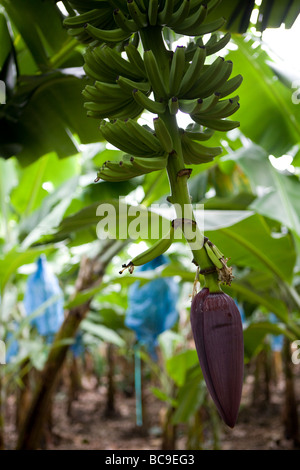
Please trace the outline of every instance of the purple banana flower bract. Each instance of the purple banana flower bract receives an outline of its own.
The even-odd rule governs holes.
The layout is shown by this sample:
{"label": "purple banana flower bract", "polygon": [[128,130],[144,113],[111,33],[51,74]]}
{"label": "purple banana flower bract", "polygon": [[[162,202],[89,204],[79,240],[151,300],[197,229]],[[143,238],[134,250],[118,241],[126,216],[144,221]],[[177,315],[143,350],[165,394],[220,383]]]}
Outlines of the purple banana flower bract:
{"label": "purple banana flower bract", "polygon": [[240,313],[233,299],[223,292],[211,293],[208,288],[204,288],[193,298],[191,309],[191,325],[199,361],[207,387],[223,420],[229,427],[233,428],[237,419],[241,398],[243,382],[244,362],[243,329]]}

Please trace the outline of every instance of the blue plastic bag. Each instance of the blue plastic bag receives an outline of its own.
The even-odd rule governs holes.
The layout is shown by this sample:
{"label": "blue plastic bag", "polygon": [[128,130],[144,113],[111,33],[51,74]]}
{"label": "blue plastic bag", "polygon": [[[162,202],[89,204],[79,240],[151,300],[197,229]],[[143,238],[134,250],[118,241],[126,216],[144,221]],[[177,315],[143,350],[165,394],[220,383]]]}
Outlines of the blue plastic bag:
{"label": "blue plastic bag", "polygon": [[[134,283],[129,289],[128,296],[128,308],[125,321],[126,326],[135,331],[139,343],[145,346],[152,357],[156,357],[155,352],[155,347],[157,344],[157,337],[163,332],[173,327],[178,318],[178,313],[176,307],[178,299],[179,291],[177,283],[171,278],[164,278],[162,277],[141,286],[139,282]],[[141,271],[145,271],[154,269],[168,262],[166,256],[160,256],[136,270]]]}
{"label": "blue plastic bag", "polygon": [[31,314],[45,302],[55,296],[59,296],[61,297],[46,308],[41,315],[31,320],[31,325],[35,327],[39,333],[41,335],[46,337],[48,343],[52,342],[55,335],[64,320],[63,295],[58,280],[51,270],[48,264],[45,256],[40,256],[37,262],[37,269],[35,273],[28,278],[24,300],[24,304],[27,316]]}
{"label": "blue plastic bag", "polygon": [[83,334],[80,330],[76,335],[74,343],[70,346],[70,349],[72,353],[75,358],[82,357],[85,351],[85,346],[83,342]]}
{"label": "blue plastic bag", "polygon": [[[272,351],[281,351],[283,347],[284,337],[283,335],[270,335],[271,339],[271,347]],[[278,322],[277,316],[272,313],[270,315],[270,319],[271,323],[277,324]]]}
{"label": "blue plastic bag", "polygon": [[18,340],[13,339],[13,334],[12,332],[8,332],[6,336],[6,346],[7,344],[6,353],[6,363],[10,363],[14,361],[12,360],[18,355],[19,351],[19,345],[17,341]]}

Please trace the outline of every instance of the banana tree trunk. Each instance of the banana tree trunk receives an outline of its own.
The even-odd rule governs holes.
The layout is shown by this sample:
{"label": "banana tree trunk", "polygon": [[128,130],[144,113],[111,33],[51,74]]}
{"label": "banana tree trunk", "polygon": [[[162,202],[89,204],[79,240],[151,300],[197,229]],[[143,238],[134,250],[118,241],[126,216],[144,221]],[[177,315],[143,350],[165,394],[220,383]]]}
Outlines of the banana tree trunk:
{"label": "banana tree trunk", "polygon": [[175,412],[174,408],[170,406],[167,410],[166,413],[164,420],[163,427],[162,441],[161,448],[163,450],[176,450],[177,432],[177,427],[176,425],[172,423],[172,419]]}
{"label": "banana tree trunk", "polygon": [[69,367],[68,393],[67,414],[70,417],[72,417],[72,405],[74,401],[78,399],[78,395],[82,385],[81,383],[80,370],[79,372],[78,362],[76,357],[72,357]]}

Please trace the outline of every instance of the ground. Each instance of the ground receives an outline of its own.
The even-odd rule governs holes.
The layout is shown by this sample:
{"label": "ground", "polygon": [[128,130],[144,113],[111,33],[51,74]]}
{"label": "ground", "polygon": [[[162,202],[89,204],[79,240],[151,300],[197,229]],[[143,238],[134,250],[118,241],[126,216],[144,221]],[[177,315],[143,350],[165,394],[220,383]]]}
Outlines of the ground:
{"label": "ground", "polygon": [[[147,407],[150,418],[148,435],[144,435],[135,424],[135,396],[127,397],[119,390],[116,394],[116,414],[109,418],[105,416],[106,387],[102,384],[98,385],[94,379],[85,377],[77,400],[72,403],[71,416],[67,416],[67,397],[63,386],[56,395],[53,410],[53,424],[52,433],[47,445],[49,449],[68,450],[161,450],[161,427],[162,405],[148,390],[146,394]],[[240,412],[237,424],[233,430],[229,429],[221,421],[219,426],[220,442],[220,449],[225,450],[288,450],[293,449],[293,442],[284,438],[284,434],[282,422],[282,409],[284,390],[284,380],[282,376],[274,383],[270,384],[270,398],[268,404],[262,396],[258,396],[257,403],[253,403],[253,390],[254,376],[249,372],[245,382]],[[6,425],[6,440],[7,448],[13,449],[16,442],[14,397],[9,397],[8,401]],[[185,428],[179,428],[176,450],[185,450],[186,440]],[[296,370],[295,382],[297,405],[300,400],[300,372]],[[204,449],[212,449],[212,439],[208,434],[203,445]]]}

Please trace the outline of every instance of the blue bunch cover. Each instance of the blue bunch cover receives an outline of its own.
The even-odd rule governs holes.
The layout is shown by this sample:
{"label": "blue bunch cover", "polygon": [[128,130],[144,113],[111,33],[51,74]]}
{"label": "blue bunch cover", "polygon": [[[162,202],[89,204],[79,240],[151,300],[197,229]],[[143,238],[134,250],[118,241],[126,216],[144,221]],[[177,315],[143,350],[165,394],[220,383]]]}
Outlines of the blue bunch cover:
{"label": "blue bunch cover", "polygon": [[234,300],[237,307],[239,311],[241,316],[242,324],[245,325],[247,323],[245,314],[244,310],[243,305],[236,300]]}
{"label": "blue bunch cover", "polygon": [[[159,278],[141,286],[139,282],[135,282],[129,289],[128,296],[128,309],[126,314],[125,325],[129,328],[135,331],[139,343],[144,345],[152,357],[156,357],[155,350],[158,335],[167,330],[172,328],[178,319],[178,314],[176,306],[178,300],[179,292],[178,284],[171,278]],[[139,271],[145,271],[154,269],[168,262],[167,258],[162,255],[152,261],[137,269]]]}
{"label": "blue bunch cover", "polygon": [[8,363],[12,362],[12,360],[19,352],[19,346],[17,340],[13,339],[13,334],[12,332],[8,332],[6,336],[6,343],[7,347],[6,352],[6,363]]}
{"label": "blue bunch cover", "polygon": [[51,270],[47,262],[46,257],[42,255],[38,258],[36,272],[28,278],[26,288],[24,299],[24,304],[27,315],[30,315],[46,301],[54,296],[60,295],[60,298],[46,308],[42,314],[31,321],[31,325],[37,328],[39,334],[48,338],[48,343],[52,341],[54,336],[60,327],[64,319],[63,296],[58,280]]}
{"label": "blue bunch cover", "polygon": [[70,349],[74,357],[77,358],[83,356],[85,350],[85,346],[83,342],[83,334],[80,330],[76,335],[74,343],[70,346]]}
{"label": "blue bunch cover", "polygon": [[[283,347],[284,336],[282,335],[270,335],[271,337],[271,347],[272,351],[281,351]],[[276,316],[272,312],[270,315],[270,321],[275,324],[278,323],[278,320]]]}

